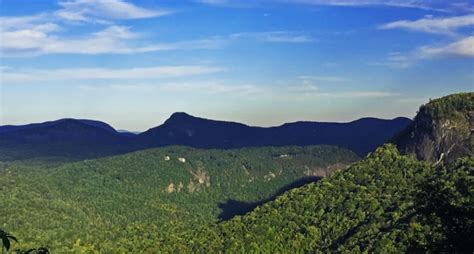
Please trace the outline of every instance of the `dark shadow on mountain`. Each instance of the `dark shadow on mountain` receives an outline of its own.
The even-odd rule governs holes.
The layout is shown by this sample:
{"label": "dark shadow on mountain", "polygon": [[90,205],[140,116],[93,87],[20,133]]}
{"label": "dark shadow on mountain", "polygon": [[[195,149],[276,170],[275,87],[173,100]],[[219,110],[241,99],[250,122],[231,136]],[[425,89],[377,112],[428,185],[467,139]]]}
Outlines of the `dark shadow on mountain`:
{"label": "dark shadow on mountain", "polygon": [[262,205],[267,202],[273,201],[279,196],[283,194],[283,193],[292,189],[301,187],[309,183],[316,182],[323,178],[314,176],[312,177],[305,177],[297,180],[289,184],[282,187],[277,191],[270,197],[266,199],[254,202],[249,202],[241,201],[230,199],[223,203],[219,203],[218,206],[221,210],[221,212],[218,217],[220,221],[226,221],[231,219],[236,216],[241,215],[245,215],[253,210],[257,207]]}

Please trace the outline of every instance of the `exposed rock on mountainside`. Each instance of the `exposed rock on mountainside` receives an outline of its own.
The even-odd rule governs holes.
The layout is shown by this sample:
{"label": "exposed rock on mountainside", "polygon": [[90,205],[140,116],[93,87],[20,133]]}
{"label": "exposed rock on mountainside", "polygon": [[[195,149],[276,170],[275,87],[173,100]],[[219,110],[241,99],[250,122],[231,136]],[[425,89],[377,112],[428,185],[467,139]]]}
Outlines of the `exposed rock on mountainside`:
{"label": "exposed rock on mountainside", "polygon": [[457,158],[465,156],[474,156],[474,93],[460,93],[433,100],[425,105],[421,106],[419,112],[415,118],[414,122],[404,131],[393,139],[400,151],[407,154],[415,154],[418,159],[434,162],[450,162]]}

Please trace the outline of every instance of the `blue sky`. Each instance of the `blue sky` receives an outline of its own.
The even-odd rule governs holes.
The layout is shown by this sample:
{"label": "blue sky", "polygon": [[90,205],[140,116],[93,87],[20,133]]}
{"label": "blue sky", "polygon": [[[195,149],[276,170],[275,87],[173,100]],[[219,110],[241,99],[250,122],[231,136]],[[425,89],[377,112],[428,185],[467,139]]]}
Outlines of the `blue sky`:
{"label": "blue sky", "polygon": [[202,117],[243,122],[252,125],[270,126],[298,120],[331,121],[348,121],[367,116],[390,118],[401,116],[413,117],[419,105],[430,99],[456,92],[474,91],[474,3],[470,1],[364,0],[318,0],[232,1],[220,0],[186,1],[62,0],[58,1],[16,0],[0,0],[0,124],[23,124],[69,117],[104,120],[119,129],[144,130],[160,124],[174,112],[183,111]]}

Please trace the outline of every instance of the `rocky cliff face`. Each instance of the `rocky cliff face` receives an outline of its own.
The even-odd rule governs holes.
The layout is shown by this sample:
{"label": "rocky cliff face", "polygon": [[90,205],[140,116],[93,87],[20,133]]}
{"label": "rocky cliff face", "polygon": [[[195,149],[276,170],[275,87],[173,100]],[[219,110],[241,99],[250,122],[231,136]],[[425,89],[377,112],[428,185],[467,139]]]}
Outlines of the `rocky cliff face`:
{"label": "rocky cliff face", "polygon": [[469,156],[474,156],[474,93],[462,93],[460,94],[455,94],[431,101],[425,105],[421,106],[419,112],[415,118],[414,122],[404,131],[394,138],[394,142],[402,153],[409,154],[415,154],[418,159],[434,162],[448,162],[460,157]]}

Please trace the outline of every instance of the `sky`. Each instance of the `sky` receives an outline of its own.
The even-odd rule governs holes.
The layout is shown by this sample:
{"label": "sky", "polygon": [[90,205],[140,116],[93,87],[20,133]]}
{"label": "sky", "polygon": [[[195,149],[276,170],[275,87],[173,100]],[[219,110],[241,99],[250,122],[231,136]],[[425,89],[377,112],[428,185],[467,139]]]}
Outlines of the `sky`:
{"label": "sky", "polygon": [[389,119],[400,116],[413,117],[421,104],[431,99],[458,92],[474,91],[474,2],[437,0],[213,0],[189,1],[119,0],[0,0],[0,125],[39,122],[64,118],[94,119],[104,121],[119,129],[142,131],[161,124],[174,112],[185,112],[199,117],[242,122],[250,125],[273,126],[298,120],[347,122],[363,117],[376,117]]}

